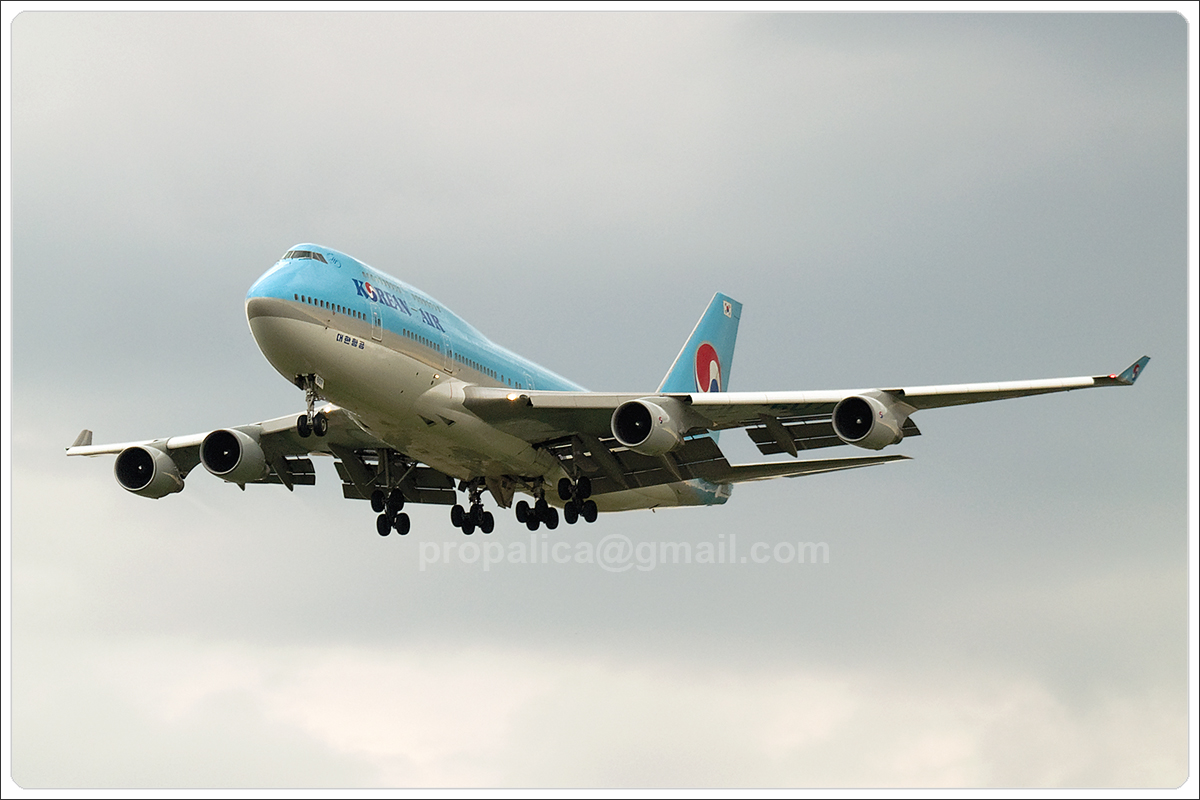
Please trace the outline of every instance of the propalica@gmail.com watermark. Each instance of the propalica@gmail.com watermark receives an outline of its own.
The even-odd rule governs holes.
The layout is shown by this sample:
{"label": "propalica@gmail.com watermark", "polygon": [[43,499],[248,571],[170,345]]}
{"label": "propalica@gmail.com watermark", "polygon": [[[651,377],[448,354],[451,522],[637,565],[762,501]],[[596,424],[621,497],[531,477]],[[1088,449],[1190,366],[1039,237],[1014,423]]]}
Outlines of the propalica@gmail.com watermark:
{"label": "propalica@gmail.com watermark", "polygon": [[650,571],[664,565],[696,565],[705,566],[747,564],[826,565],[830,560],[830,550],[827,542],[739,542],[736,534],[720,534],[717,540],[684,541],[634,540],[622,534],[609,534],[599,541],[574,540],[534,533],[527,540],[507,541],[494,540],[474,541],[422,542],[419,547],[419,571],[425,571],[433,566],[459,564],[480,566],[485,572],[501,565],[551,565],[592,564],[607,572]]}

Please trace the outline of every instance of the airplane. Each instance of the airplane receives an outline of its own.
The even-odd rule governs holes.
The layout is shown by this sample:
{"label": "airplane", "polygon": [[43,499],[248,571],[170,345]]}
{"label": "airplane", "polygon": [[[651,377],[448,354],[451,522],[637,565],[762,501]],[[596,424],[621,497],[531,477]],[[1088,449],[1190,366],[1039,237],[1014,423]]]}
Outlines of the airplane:
{"label": "airplane", "polygon": [[[802,459],[800,453],[845,444],[875,452],[921,433],[910,417],[919,410],[1095,387],[1133,385],[1149,361],[1145,356],[1119,374],[1014,382],[823,391],[729,392],[728,387],[742,304],[723,294],[715,294],[655,392],[593,392],[496,344],[429,295],[340,251],[307,242],[291,248],[249,288],[245,307],[251,334],[272,367],[306,394],[304,413],[197,434],[97,446],[86,428],[67,451],[68,456],[116,455],[114,473],[119,485],[137,496],[158,499],[183,490],[185,477],[198,465],[233,485],[280,484],[288,488],[316,484],[312,455],[332,456],[346,498],[370,500],[380,536],[410,533],[406,504],[448,504],[452,524],[466,534],[493,532],[496,518],[482,505],[485,490],[501,509],[515,508],[516,519],[530,530],[557,528],[559,523],[595,522],[600,512],[725,504],[737,483],[874,466],[909,459],[901,454]],[[790,460],[731,465],[717,445],[721,431],[743,428],[763,455],[789,454]]]}

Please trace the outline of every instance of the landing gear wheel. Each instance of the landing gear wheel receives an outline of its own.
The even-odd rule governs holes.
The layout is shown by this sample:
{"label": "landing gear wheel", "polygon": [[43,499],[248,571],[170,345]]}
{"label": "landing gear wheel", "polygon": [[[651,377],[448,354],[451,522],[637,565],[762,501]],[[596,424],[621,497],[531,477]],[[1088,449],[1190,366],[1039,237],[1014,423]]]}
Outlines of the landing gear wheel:
{"label": "landing gear wheel", "polygon": [[539,519],[530,513],[525,520],[526,527],[531,531],[537,531],[540,525]]}
{"label": "landing gear wheel", "polygon": [[328,419],[324,413],[317,413],[313,419],[312,430],[315,435],[319,437],[324,437],[328,431]]}
{"label": "landing gear wheel", "polygon": [[394,515],[403,509],[405,501],[402,492],[398,489],[392,489],[387,498],[387,509],[388,513]]}
{"label": "landing gear wheel", "polygon": [[545,516],[543,516],[543,521],[548,530],[554,530],[558,527],[559,521],[559,515],[557,509],[553,507],[549,507]]}
{"label": "landing gear wheel", "polygon": [[534,508],[535,513],[537,517],[542,520],[545,520],[549,507],[548,503],[543,498],[536,501]]}
{"label": "landing gear wheel", "polygon": [[372,492],[370,499],[372,510],[376,513],[382,513],[385,509],[385,499],[384,494],[381,489],[377,489]]}
{"label": "landing gear wheel", "polygon": [[482,527],[482,522],[484,510],[481,504],[476,504],[471,507],[469,518],[476,527]]}
{"label": "landing gear wheel", "polygon": [[564,501],[568,501],[572,498],[573,488],[569,479],[564,477],[560,479],[557,485],[557,489],[560,499]]}
{"label": "landing gear wheel", "polygon": [[307,415],[300,415],[297,420],[297,433],[302,438],[307,438],[311,435],[312,431]]}
{"label": "landing gear wheel", "polygon": [[376,525],[377,531],[380,536],[388,536],[391,530],[391,522],[387,514],[381,513],[377,518]]}
{"label": "landing gear wheel", "polygon": [[530,509],[529,505],[526,501],[522,500],[516,504],[515,512],[516,518],[520,523],[526,523],[530,516]]}
{"label": "landing gear wheel", "polygon": [[485,511],[482,516],[482,519],[479,527],[483,534],[490,534],[493,532],[495,523],[493,513]]}
{"label": "landing gear wheel", "polygon": [[569,525],[573,525],[579,520],[579,511],[578,507],[574,501],[569,501],[565,506],[563,512],[563,520]]}
{"label": "landing gear wheel", "polygon": [[594,523],[598,516],[598,509],[595,502],[596,501],[588,500],[584,502],[581,510],[581,514],[588,523]]}
{"label": "landing gear wheel", "polygon": [[469,536],[474,533],[476,526],[472,518],[469,516],[464,519],[461,529],[464,534]]}
{"label": "landing gear wheel", "polygon": [[451,510],[450,515],[452,525],[457,528],[461,528],[465,518],[465,511],[461,505],[456,504]]}
{"label": "landing gear wheel", "polygon": [[411,522],[409,516],[403,512],[396,515],[393,521],[393,525],[396,531],[399,535],[404,536],[410,532],[411,526]]}
{"label": "landing gear wheel", "polygon": [[581,501],[585,500],[591,496],[592,488],[590,478],[583,476],[577,481],[575,489],[577,499]]}

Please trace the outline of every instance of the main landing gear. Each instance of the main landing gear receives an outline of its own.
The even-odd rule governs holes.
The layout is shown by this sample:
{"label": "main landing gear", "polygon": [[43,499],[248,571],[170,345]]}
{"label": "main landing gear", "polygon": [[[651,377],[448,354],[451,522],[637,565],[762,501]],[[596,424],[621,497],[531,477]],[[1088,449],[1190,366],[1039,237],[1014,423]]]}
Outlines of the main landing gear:
{"label": "main landing gear", "polygon": [[573,485],[567,477],[559,480],[557,488],[560,499],[565,501],[563,516],[566,522],[573,525],[582,517],[587,523],[594,523],[598,516],[598,511],[595,501],[588,499],[591,494],[591,480],[586,476],[582,476]]}
{"label": "main landing gear", "polygon": [[314,413],[315,402],[318,398],[316,375],[297,376],[296,382],[305,392],[306,398],[307,412],[297,418],[297,433],[302,438],[306,438],[313,434],[319,437],[324,437],[328,431],[328,419],[324,413]]}
{"label": "main landing gear", "polygon": [[516,504],[515,513],[518,521],[525,524],[530,531],[536,531],[542,523],[550,530],[557,529],[559,522],[559,514],[557,509],[551,506],[545,501],[544,497],[539,497],[531,508],[527,501],[521,500]]}
{"label": "main landing gear", "polygon": [[407,535],[411,528],[411,522],[408,514],[402,511],[405,502],[403,495],[399,489],[392,489],[386,496],[381,489],[377,489],[372,492],[370,500],[372,508],[378,514],[376,528],[380,536],[387,536],[393,528],[401,536]]}
{"label": "main landing gear", "polygon": [[452,524],[466,535],[472,535],[477,528],[485,534],[490,534],[494,531],[495,522],[493,514],[488,511],[484,510],[481,499],[484,484],[477,482],[470,482],[467,486],[470,510],[466,510],[461,504],[457,504],[452,507],[450,516]]}

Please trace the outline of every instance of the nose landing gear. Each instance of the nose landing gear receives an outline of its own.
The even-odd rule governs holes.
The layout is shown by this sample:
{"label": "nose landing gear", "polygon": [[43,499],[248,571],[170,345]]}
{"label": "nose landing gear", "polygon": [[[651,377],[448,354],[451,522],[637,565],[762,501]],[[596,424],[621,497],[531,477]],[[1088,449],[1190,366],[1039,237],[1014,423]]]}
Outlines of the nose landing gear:
{"label": "nose landing gear", "polygon": [[314,408],[316,402],[319,398],[318,390],[323,387],[324,383],[320,376],[311,374],[296,377],[296,384],[305,391],[307,409],[305,414],[301,415],[297,418],[297,433],[302,438],[307,438],[313,434],[319,437],[324,437],[328,431],[328,419],[324,413],[315,413]]}

